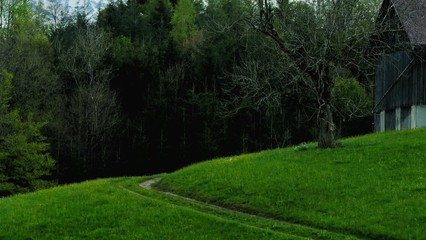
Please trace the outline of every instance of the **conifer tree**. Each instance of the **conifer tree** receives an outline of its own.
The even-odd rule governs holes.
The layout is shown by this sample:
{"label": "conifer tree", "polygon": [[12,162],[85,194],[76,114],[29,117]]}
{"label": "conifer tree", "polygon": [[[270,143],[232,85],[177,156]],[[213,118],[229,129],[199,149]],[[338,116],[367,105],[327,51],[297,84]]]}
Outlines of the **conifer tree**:
{"label": "conifer tree", "polygon": [[18,109],[13,109],[10,104],[12,89],[12,75],[4,70],[0,76],[0,196],[8,195],[21,192],[27,192],[38,188],[45,183],[41,178],[50,174],[54,166],[55,162],[48,152],[49,145],[45,142],[46,138],[41,134],[40,130],[47,123],[34,122],[29,114],[25,121],[20,115]]}

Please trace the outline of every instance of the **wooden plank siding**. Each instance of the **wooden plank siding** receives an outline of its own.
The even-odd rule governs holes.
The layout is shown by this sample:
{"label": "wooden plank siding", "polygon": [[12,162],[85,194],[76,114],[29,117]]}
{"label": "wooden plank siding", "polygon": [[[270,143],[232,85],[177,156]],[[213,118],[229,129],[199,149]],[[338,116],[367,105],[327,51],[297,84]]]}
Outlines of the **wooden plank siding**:
{"label": "wooden plank siding", "polygon": [[407,108],[413,105],[422,105],[426,104],[426,65],[423,54],[415,54],[411,51],[401,51],[384,55],[379,61],[376,72],[375,105],[374,113],[378,113],[384,110],[393,110],[397,108]]}
{"label": "wooden plank siding", "polygon": [[396,124],[395,111],[386,111],[385,116],[385,130],[388,131],[396,130]]}
{"label": "wooden plank siding", "polygon": [[383,0],[376,23],[376,33],[372,35],[371,44],[371,52],[378,56],[381,55],[377,62],[375,85],[374,128],[376,132],[390,130],[396,130],[426,126],[426,20],[426,0]]}

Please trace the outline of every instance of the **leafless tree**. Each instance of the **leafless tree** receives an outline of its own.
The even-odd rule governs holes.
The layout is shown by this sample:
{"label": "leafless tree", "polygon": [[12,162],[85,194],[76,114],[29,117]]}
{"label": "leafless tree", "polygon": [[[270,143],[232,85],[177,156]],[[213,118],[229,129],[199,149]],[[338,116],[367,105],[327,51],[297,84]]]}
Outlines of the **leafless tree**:
{"label": "leafless tree", "polygon": [[66,18],[68,13],[67,12],[64,5],[63,6],[63,1],[59,0],[49,0],[47,3],[47,4],[46,8],[48,12],[49,18],[51,22],[53,29],[56,29],[63,23]]}
{"label": "leafless tree", "polygon": [[76,150],[76,158],[82,162],[84,171],[94,171],[97,169],[107,167],[108,161],[111,156],[111,142],[117,134],[117,127],[121,120],[120,115],[119,107],[116,94],[110,87],[109,82],[111,75],[111,68],[102,64],[110,47],[110,43],[105,33],[93,27],[88,27],[85,29],[80,29],[76,37],[74,44],[68,50],[62,49],[63,54],[61,58],[63,72],[72,78],[75,88],[73,93],[67,104],[69,107],[65,113],[69,123],[69,131],[68,135],[71,136],[71,148]]}
{"label": "leafless tree", "polygon": [[374,20],[377,15],[378,6],[376,2],[361,0],[336,0],[314,1],[295,1],[281,0],[276,2],[268,0],[252,0],[253,6],[251,15],[248,20],[252,27],[259,32],[267,36],[275,42],[280,49],[298,70],[298,76],[293,76],[298,79],[298,84],[304,92],[312,94],[315,98],[317,103],[317,116],[319,131],[319,147],[336,147],[335,134],[336,127],[333,119],[332,90],[336,76],[344,72],[350,72],[351,76],[358,78],[366,78],[361,68],[366,60],[363,50],[368,45],[368,41],[374,29]]}

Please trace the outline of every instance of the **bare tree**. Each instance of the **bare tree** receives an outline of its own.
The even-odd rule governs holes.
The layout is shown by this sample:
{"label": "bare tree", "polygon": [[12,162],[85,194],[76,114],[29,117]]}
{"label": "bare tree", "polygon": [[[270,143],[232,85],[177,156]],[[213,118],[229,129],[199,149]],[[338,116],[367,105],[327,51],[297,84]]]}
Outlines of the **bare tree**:
{"label": "bare tree", "polygon": [[285,98],[285,91],[291,88],[292,82],[290,81],[281,81],[287,74],[283,71],[289,70],[289,66],[286,63],[268,55],[268,51],[263,53],[269,57],[259,58],[255,58],[251,56],[244,57],[241,63],[235,66],[232,73],[228,76],[229,80],[225,84],[224,91],[226,98],[224,105],[223,115],[226,116],[235,114],[244,109],[252,109],[258,111],[263,109],[267,115],[277,112],[281,107],[282,99]]}
{"label": "bare tree", "polygon": [[120,122],[120,115],[117,97],[114,91],[110,89],[109,82],[111,75],[111,68],[104,65],[105,57],[109,50],[110,44],[105,33],[91,26],[78,31],[74,44],[67,50],[63,49],[61,59],[63,72],[73,80],[74,91],[68,101],[69,110],[64,113],[68,122],[68,134],[71,138],[69,143],[71,148],[75,153],[76,158],[82,163],[81,167],[85,173],[93,176],[93,172],[107,167],[112,153],[111,144],[117,134],[117,127]]}
{"label": "bare tree", "polygon": [[294,1],[282,0],[275,2],[268,0],[254,0],[252,12],[248,20],[253,28],[273,40],[279,48],[298,69],[298,83],[305,92],[313,95],[317,103],[317,116],[319,131],[319,147],[336,147],[335,134],[336,127],[333,119],[332,90],[336,76],[349,71],[351,75],[358,78],[365,77],[362,70],[363,61],[367,61],[362,50],[368,45],[368,41],[374,28],[374,19],[377,14],[378,4],[374,2],[362,0],[336,0],[314,1]]}
{"label": "bare tree", "polygon": [[61,24],[65,22],[68,14],[67,10],[63,4],[63,1],[59,0],[48,0],[46,8],[48,12],[49,19],[51,20],[51,25],[52,23],[53,30],[57,29]]}

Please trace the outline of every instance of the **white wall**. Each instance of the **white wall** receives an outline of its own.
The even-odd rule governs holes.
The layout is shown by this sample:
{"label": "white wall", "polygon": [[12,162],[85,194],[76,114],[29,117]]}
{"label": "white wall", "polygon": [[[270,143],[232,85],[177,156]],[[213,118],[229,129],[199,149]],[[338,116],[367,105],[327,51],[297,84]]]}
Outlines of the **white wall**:
{"label": "white wall", "polygon": [[422,127],[426,126],[426,105],[419,105],[421,106],[416,106],[416,127]]}
{"label": "white wall", "polygon": [[[395,121],[396,127],[395,125],[395,130],[400,130],[406,127],[401,127],[403,126],[407,126],[412,129],[422,127],[426,127],[426,105],[419,105],[415,106],[412,106],[410,110],[410,114],[406,117],[402,117],[401,112],[401,108],[394,109],[395,113]],[[384,132],[385,131],[386,115],[386,111],[381,111],[379,117],[379,123],[380,125],[378,129],[375,129],[380,132]]]}

